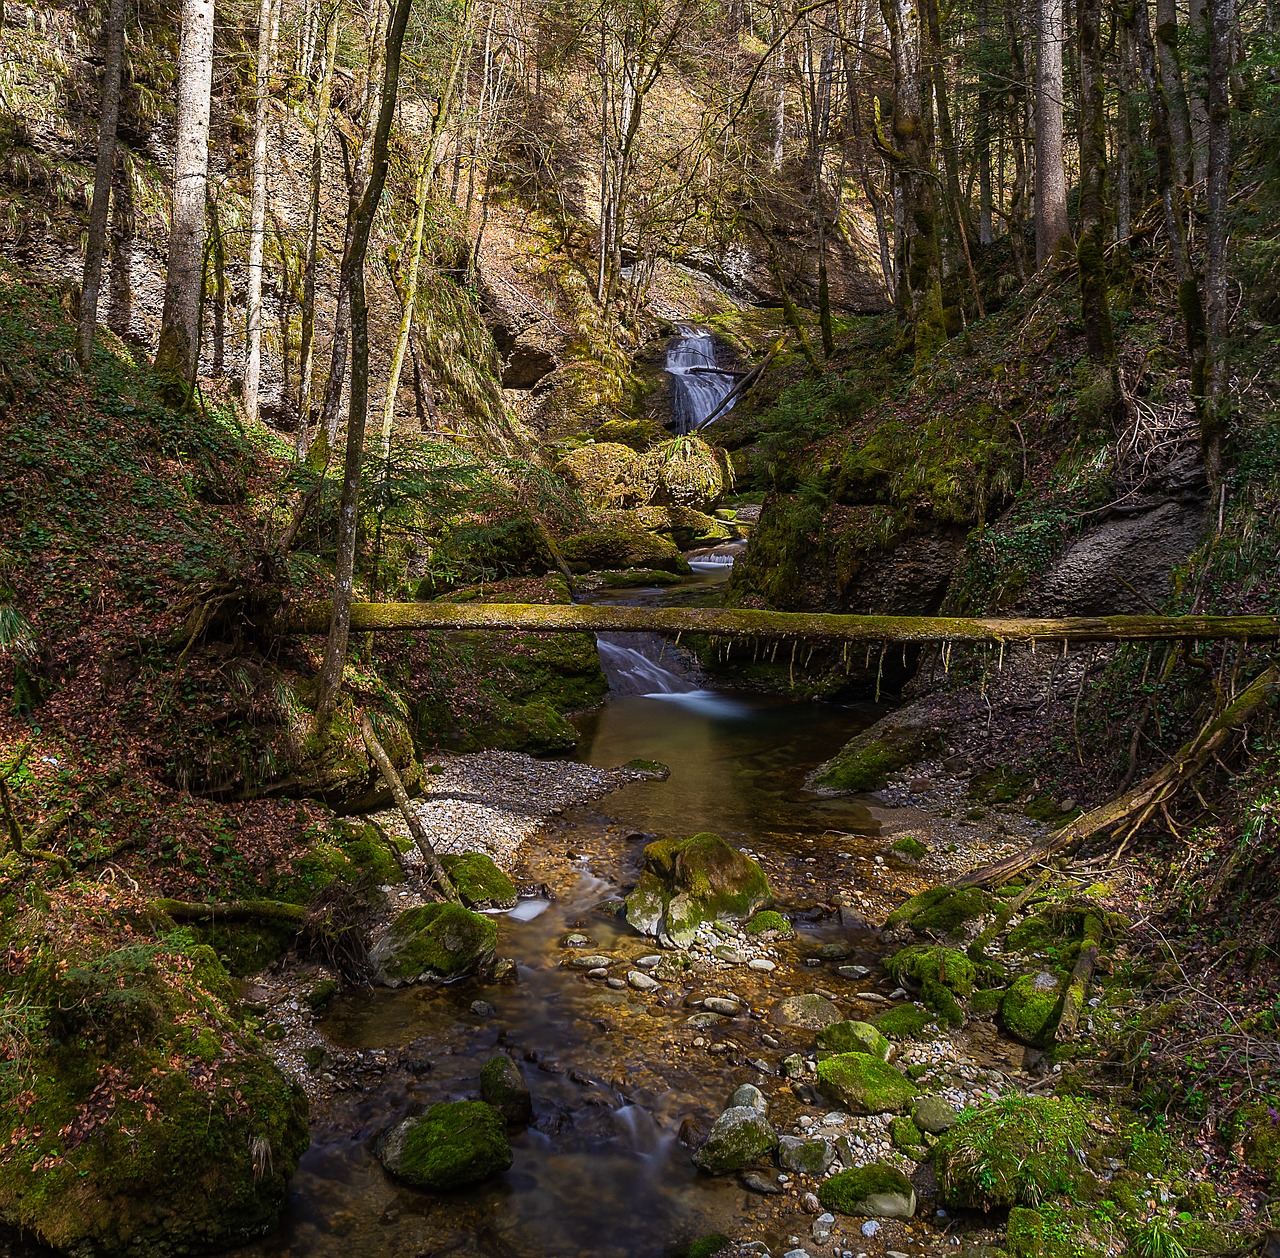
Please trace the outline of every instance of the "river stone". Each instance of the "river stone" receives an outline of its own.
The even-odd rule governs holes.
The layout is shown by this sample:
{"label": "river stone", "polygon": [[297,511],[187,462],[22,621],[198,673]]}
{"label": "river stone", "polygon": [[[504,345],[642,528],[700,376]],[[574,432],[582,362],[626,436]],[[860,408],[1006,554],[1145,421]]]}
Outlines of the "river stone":
{"label": "river stone", "polygon": [[715,996],[704,999],[703,1004],[705,1009],[730,1017],[735,1017],[742,1011],[742,1007],[738,1002],[724,998]]}
{"label": "river stone", "polygon": [[885,1218],[912,1218],[917,1204],[914,1188],[902,1172],[886,1164],[873,1164],[843,1171],[824,1181],[817,1191],[821,1205],[847,1215],[858,1215]]}
{"label": "river stone", "polygon": [[439,860],[453,882],[465,906],[474,909],[510,909],[516,904],[518,897],[517,887],[486,853],[472,851],[456,855],[442,855]]}
{"label": "river stone", "polygon": [[824,1139],[808,1139],[792,1136],[782,1136],[779,1141],[776,1158],[781,1169],[808,1176],[815,1179],[820,1178],[835,1160],[835,1148]]}
{"label": "river stone", "polygon": [[630,970],[627,975],[627,982],[634,989],[642,992],[655,990],[661,986],[659,982],[643,972],[638,970]]}
{"label": "river stone", "polygon": [[891,1048],[889,1040],[868,1022],[849,1020],[830,1024],[819,1031],[817,1037],[818,1048],[832,1053],[863,1052],[887,1061]]}
{"label": "river stone", "polygon": [[740,1179],[743,1186],[749,1190],[764,1195],[780,1195],[783,1189],[773,1180],[755,1171],[749,1171],[741,1175]]}
{"label": "river stone", "polygon": [[775,1022],[817,1031],[842,1019],[838,1008],[829,1000],[814,993],[787,997],[774,1006],[772,1017]]}
{"label": "river stone", "polygon": [[660,840],[645,847],[641,877],[625,902],[628,924],[672,947],[687,948],[694,940],[698,926],[704,922],[739,921],[773,902],[771,889],[760,865],[714,834],[702,833],[685,840]]}
{"label": "river stone", "polygon": [[572,933],[567,936],[563,942],[563,946],[567,948],[585,948],[590,946],[591,942],[590,938],[584,934],[576,933]]}
{"label": "river stone", "polygon": [[776,963],[766,958],[754,958],[748,962],[748,968],[754,971],[766,973],[773,972],[776,968]]}
{"label": "river stone", "polygon": [[821,1092],[853,1115],[867,1115],[903,1112],[917,1094],[914,1084],[897,1069],[871,1054],[852,1052],[834,1056],[819,1062],[817,1067],[818,1085]]}
{"label": "river stone", "polygon": [[521,1125],[530,1122],[533,1111],[530,1091],[517,1064],[508,1057],[500,1055],[489,1060],[480,1072],[480,1091],[482,1100],[497,1110],[508,1124]]}
{"label": "river stone", "polygon": [[762,1111],[752,1106],[735,1106],[727,1109],[716,1119],[705,1143],[693,1156],[694,1164],[708,1173],[721,1174],[742,1169],[759,1160],[775,1146],[777,1138],[773,1128]]}
{"label": "river stone", "polygon": [[747,1107],[756,1109],[763,1113],[767,1110],[767,1101],[760,1089],[753,1084],[747,1083],[739,1086],[733,1093],[729,1100],[728,1108],[741,1107]]}
{"label": "river stone", "polygon": [[582,956],[573,956],[565,959],[564,965],[569,968],[589,970],[606,968],[613,963],[614,958],[599,954],[593,954]]}
{"label": "river stone", "polygon": [[936,1135],[940,1135],[955,1125],[957,1118],[956,1110],[942,1096],[929,1095],[919,1099],[911,1109],[912,1120],[921,1131]]}
{"label": "river stone", "polygon": [[404,1120],[380,1139],[374,1150],[388,1172],[412,1186],[439,1191],[463,1187],[484,1181],[510,1168],[513,1158],[502,1117],[491,1105],[475,1101],[435,1103],[420,1116]]}
{"label": "river stone", "polygon": [[496,928],[488,918],[452,903],[433,903],[412,908],[399,915],[388,932],[372,949],[370,955],[378,982],[391,987],[424,981],[451,982],[479,969],[493,957],[497,940]]}

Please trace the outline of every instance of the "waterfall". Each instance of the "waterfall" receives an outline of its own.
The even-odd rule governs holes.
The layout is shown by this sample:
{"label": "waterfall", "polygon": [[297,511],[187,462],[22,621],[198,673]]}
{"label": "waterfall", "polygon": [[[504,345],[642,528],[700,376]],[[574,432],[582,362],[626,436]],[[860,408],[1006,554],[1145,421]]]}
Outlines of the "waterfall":
{"label": "waterfall", "polygon": [[678,434],[686,434],[702,429],[736,383],[734,374],[718,369],[711,334],[692,327],[680,325],[678,335],[669,346],[664,370],[672,377],[672,426]]}
{"label": "waterfall", "polygon": [[615,632],[598,634],[597,641],[602,667],[609,681],[611,692],[617,695],[646,695],[691,693],[698,689],[697,684],[679,671],[679,664],[665,649],[664,640],[656,634]]}

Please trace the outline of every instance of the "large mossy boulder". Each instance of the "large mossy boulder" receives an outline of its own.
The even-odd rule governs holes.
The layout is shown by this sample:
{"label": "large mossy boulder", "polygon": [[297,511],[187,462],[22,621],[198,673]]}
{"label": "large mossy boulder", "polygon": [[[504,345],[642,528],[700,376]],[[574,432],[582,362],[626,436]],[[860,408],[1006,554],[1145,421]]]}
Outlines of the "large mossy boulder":
{"label": "large mossy boulder", "polygon": [[497,943],[496,927],[488,918],[453,903],[437,903],[415,907],[400,914],[384,937],[375,945],[370,954],[379,982],[391,986],[427,981],[452,982],[476,971],[492,959]]}
{"label": "large mossy boulder", "polygon": [[705,1142],[693,1155],[694,1164],[709,1174],[722,1174],[742,1169],[763,1159],[777,1145],[777,1136],[763,1109],[750,1105],[737,1105],[726,1109],[716,1120]]}
{"label": "large mossy boulder", "polygon": [[590,510],[594,511],[641,506],[650,501],[658,481],[657,470],[647,458],[642,457],[627,445],[611,441],[604,441],[584,446],[568,454],[554,468],[579,494]]}
{"label": "large mossy boulder", "polygon": [[508,909],[514,906],[518,897],[517,887],[486,853],[472,851],[457,855],[443,855],[440,859],[466,907],[472,909]]}
{"label": "large mossy boulder", "polygon": [[852,739],[829,761],[820,766],[813,776],[813,783],[819,787],[836,792],[874,791],[886,786],[889,775],[925,759],[942,748],[944,740],[942,732],[933,726],[901,722],[886,718]]}
{"label": "large mossy boulder", "polygon": [[1033,975],[1022,975],[1012,983],[1001,1000],[999,1011],[999,1024],[1010,1036],[1022,1043],[1036,1048],[1047,1048],[1053,1044],[1061,1011],[1064,984],[1053,974],[1046,970]]}
{"label": "large mossy boulder", "polygon": [[670,434],[662,425],[651,419],[617,419],[604,421],[593,434],[597,442],[619,443],[638,453],[643,453],[669,439]]}
{"label": "large mossy boulder", "polygon": [[685,575],[691,571],[687,562],[671,541],[654,533],[604,526],[566,538],[561,548],[564,559],[573,570],[580,572],[639,568],[654,569]]}
{"label": "large mossy boulder", "polygon": [[509,1169],[513,1159],[503,1117],[490,1105],[473,1100],[432,1104],[421,1116],[406,1119],[382,1136],[374,1150],[389,1173],[412,1186],[435,1191],[447,1191],[483,1182]]}
{"label": "large mossy boulder", "polygon": [[905,924],[916,934],[930,937],[953,936],[963,934],[967,925],[984,917],[992,908],[992,897],[980,888],[956,888],[941,886],[927,889],[911,897],[890,914],[885,923],[886,928]]}
{"label": "large mossy boulder", "polygon": [[887,1061],[892,1047],[887,1037],[869,1023],[856,1020],[843,1020],[822,1028],[817,1035],[817,1047],[828,1056],[852,1052],[866,1053]]}
{"label": "large mossy boulder", "polygon": [[660,840],[645,847],[642,873],[636,887],[626,898],[626,921],[639,931],[657,938],[668,947],[685,948],[692,942],[698,926],[704,922],[745,920],[774,901],[766,876],[758,863],[712,833],[702,833],[687,839]]}
{"label": "large mossy boulder", "polygon": [[818,1187],[819,1202],[826,1208],[846,1215],[888,1218],[911,1218],[915,1213],[917,1203],[914,1189],[906,1174],[887,1164],[871,1164],[840,1172],[826,1180]]}
{"label": "large mossy boulder", "polygon": [[964,952],[939,945],[918,944],[902,949],[886,962],[886,969],[897,982],[919,989],[924,1003],[943,1020],[954,1026],[962,1025],[966,1017],[956,998],[967,998],[973,994],[977,972],[975,965]]}
{"label": "large mossy boulder", "polygon": [[655,447],[645,457],[645,463],[655,483],[651,501],[659,505],[689,508],[701,512],[710,512],[725,489],[724,468],[714,448],[700,438],[693,436],[681,436]]}
{"label": "large mossy boulder", "polygon": [[903,1112],[917,1096],[917,1089],[910,1079],[877,1056],[863,1052],[848,1052],[821,1060],[817,1065],[818,1089],[832,1101],[851,1114],[868,1115]]}

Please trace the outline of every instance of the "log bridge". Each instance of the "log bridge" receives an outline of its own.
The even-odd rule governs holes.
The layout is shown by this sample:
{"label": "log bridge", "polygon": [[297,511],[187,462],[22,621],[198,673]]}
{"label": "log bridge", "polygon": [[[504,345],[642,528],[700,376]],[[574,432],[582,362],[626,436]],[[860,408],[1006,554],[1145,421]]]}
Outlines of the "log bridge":
{"label": "log bridge", "polygon": [[[352,603],[350,623],[351,632],[391,632],[480,630],[542,632],[648,632],[666,635],[701,634],[722,638],[833,642],[971,643],[975,644],[1226,640],[1274,641],[1280,638],[1280,616],[1132,615],[1055,618],[1013,618],[862,615],[705,608],[662,608],[584,604],[519,604],[427,602],[379,603]],[[332,613],[329,603],[315,603],[288,610],[275,625],[278,631],[295,634],[328,633]]]}

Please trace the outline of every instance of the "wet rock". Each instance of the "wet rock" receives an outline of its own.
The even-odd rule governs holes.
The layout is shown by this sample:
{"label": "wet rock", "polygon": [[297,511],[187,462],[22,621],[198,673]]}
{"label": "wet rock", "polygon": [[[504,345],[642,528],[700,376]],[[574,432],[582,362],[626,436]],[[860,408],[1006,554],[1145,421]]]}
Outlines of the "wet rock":
{"label": "wet rock", "polygon": [[476,1000],[470,1003],[470,1012],[477,1016],[487,1018],[492,1017],[496,1015],[496,1009],[490,1002],[483,1000]]}
{"label": "wet rock", "polygon": [[625,990],[627,985],[623,979],[611,976],[606,979],[606,982],[609,987],[616,990]]}
{"label": "wet rock", "polygon": [[807,1213],[816,1214],[820,1211],[821,1206],[816,1194],[809,1192],[804,1194],[801,1200],[801,1208]]}
{"label": "wet rock", "polygon": [[713,955],[718,959],[733,964],[743,964],[747,959],[746,954],[731,945],[724,944],[716,946],[713,950]]}
{"label": "wet rock", "polygon": [[588,977],[594,979],[607,979],[608,975],[608,970],[603,967],[597,967],[587,971]]}
{"label": "wet rock", "polygon": [[751,1191],[764,1195],[778,1195],[783,1191],[777,1183],[758,1172],[749,1171],[739,1175],[740,1181],[744,1187]]}
{"label": "wet rock", "polygon": [[[819,1244],[824,1244],[828,1242],[836,1221],[834,1215],[829,1212],[824,1212],[815,1219],[812,1228],[812,1235],[815,1242]],[[821,1204],[815,1196],[815,1203],[820,1206]]]}
{"label": "wet rock", "polygon": [[496,958],[491,973],[492,981],[497,984],[512,985],[518,983],[518,969],[514,958]]}
{"label": "wet rock", "polygon": [[759,972],[768,973],[772,972],[777,968],[774,962],[766,958],[754,958],[748,962],[748,966],[751,970]]}
{"label": "wet rock", "polygon": [[763,1113],[767,1110],[767,1100],[759,1088],[752,1084],[747,1083],[739,1086],[734,1092],[729,1100],[728,1108],[745,1107],[756,1109]]}
{"label": "wet rock", "polygon": [[703,1000],[703,1007],[708,1010],[729,1017],[735,1017],[742,1012],[742,1006],[737,1002],[729,999],[718,997],[708,997]]}
{"label": "wet rock", "polygon": [[887,1062],[891,1047],[889,1040],[870,1024],[862,1021],[850,1020],[833,1023],[819,1031],[817,1038],[818,1048],[834,1053],[860,1052],[867,1053]]}
{"label": "wet rock", "polygon": [[639,970],[632,970],[627,973],[627,983],[635,990],[643,992],[657,990],[661,985],[658,981]]}
{"label": "wet rock", "polygon": [[533,1109],[530,1091],[518,1066],[509,1057],[499,1055],[489,1060],[480,1072],[480,1089],[482,1100],[497,1110],[508,1124],[517,1125],[528,1123],[532,1119]]}
{"label": "wet rock", "polygon": [[940,1135],[956,1124],[957,1116],[954,1107],[941,1096],[930,1095],[918,1099],[910,1111],[915,1124],[921,1131],[936,1135]]}
{"label": "wet rock", "polygon": [[592,954],[588,955],[568,957],[563,964],[570,968],[588,970],[600,968],[606,968],[613,963],[614,958],[601,954]]}
{"label": "wet rock", "polygon": [[791,1136],[784,1136],[779,1139],[777,1154],[778,1165],[782,1169],[817,1179],[830,1167],[836,1156],[835,1150],[829,1142],[821,1139],[808,1139]]}
{"label": "wet rock", "polygon": [[772,892],[759,864],[711,833],[704,833],[685,840],[660,840],[645,848],[643,870],[636,887],[627,898],[627,920],[634,928],[660,939],[665,945],[684,948],[693,942],[698,926],[704,922],[743,920],[772,902]]}
{"label": "wet rock", "polygon": [[509,909],[515,905],[518,897],[517,888],[508,876],[500,870],[487,854],[472,851],[457,855],[443,855],[439,859],[453,882],[465,906],[474,909]]}
{"label": "wet rock", "polygon": [[693,1156],[694,1165],[711,1174],[721,1174],[745,1168],[771,1151],[778,1141],[774,1130],[762,1111],[752,1106],[729,1107],[716,1119],[706,1141]]}
{"label": "wet rock", "polygon": [[402,1121],[379,1140],[374,1150],[388,1172],[412,1186],[435,1190],[449,1190],[481,1182],[509,1169],[513,1157],[500,1113],[484,1102],[464,1101],[434,1104],[420,1116]]}
{"label": "wet rock", "polygon": [[578,933],[573,933],[566,936],[563,942],[563,946],[567,948],[585,948],[590,946],[591,942],[588,936]]}
{"label": "wet rock", "polygon": [[477,970],[492,958],[497,940],[496,928],[488,918],[452,903],[436,903],[417,907],[400,914],[387,934],[372,949],[370,955],[378,981],[388,986],[427,981],[451,982]]}
{"label": "wet rock", "polygon": [[705,1142],[706,1134],[694,1119],[690,1116],[686,1116],[682,1121],[678,1131],[678,1139],[681,1144],[689,1148],[696,1148]]}
{"label": "wet rock", "polygon": [[838,967],[836,972],[843,977],[853,980],[861,980],[871,973],[868,967],[860,965],[842,965]]}
{"label": "wet rock", "polygon": [[806,1071],[805,1063],[803,1057],[797,1053],[793,1053],[784,1058],[781,1065],[783,1075],[788,1078],[793,1079],[802,1077]]}
{"label": "wet rock", "polygon": [[916,1086],[902,1073],[876,1056],[857,1051],[834,1056],[818,1063],[817,1072],[819,1090],[851,1114],[861,1115],[902,1112],[916,1096]]}
{"label": "wet rock", "polygon": [[822,945],[818,951],[818,956],[825,960],[842,960],[851,955],[852,949],[848,944],[840,941],[833,941]]}
{"label": "wet rock", "polygon": [[885,1164],[873,1164],[843,1171],[823,1182],[818,1191],[820,1202],[829,1209],[848,1215],[863,1215],[885,1218],[912,1218],[917,1204],[914,1189],[903,1172]]}
{"label": "wet rock", "polygon": [[651,954],[637,959],[636,965],[643,969],[649,969],[654,968],[660,965],[663,959],[661,955],[657,954]]}
{"label": "wet rock", "polygon": [[1024,975],[1013,982],[1001,1001],[999,1015],[1000,1024],[1012,1037],[1029,1046],[1037,1048],[1048,1048],[1053,1041],[1061,1011],[1061,993],[1059,979],[1045,970],[1035,975]]}
{"label": "wet rock", "polygon": [[812,993],[787,997],[775,1006],[771,1016],[775,1022],[805,1029],[818,1030],[842,1019],[838,1008],[829,1000],[817,994]]}
{"label": "wet rock", "polygon": [[686,1025],[701,1029],[707,1028],[722,1023],[726,1020],[723,1015],[710,1012],[699,1012],[686,1019]]}

